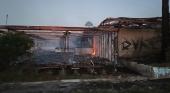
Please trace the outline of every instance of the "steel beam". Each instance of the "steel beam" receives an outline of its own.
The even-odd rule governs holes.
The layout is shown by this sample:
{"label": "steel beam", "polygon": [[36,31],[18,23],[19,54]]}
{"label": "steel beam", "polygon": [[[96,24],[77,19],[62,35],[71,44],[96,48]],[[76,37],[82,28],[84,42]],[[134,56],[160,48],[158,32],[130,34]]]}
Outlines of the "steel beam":
{"label": "steel beam", "polygon": [[58,31],[110,31],[108,32],[112,31],[110,32],[115,31],[117,31],[116,27],[115,29],[113,28],[101,28],[95,27],[91,28],[83,27],[66,27],[52,26],[10,26],[0,25],[0,29],[4,29],[15,30],[43,30]]}

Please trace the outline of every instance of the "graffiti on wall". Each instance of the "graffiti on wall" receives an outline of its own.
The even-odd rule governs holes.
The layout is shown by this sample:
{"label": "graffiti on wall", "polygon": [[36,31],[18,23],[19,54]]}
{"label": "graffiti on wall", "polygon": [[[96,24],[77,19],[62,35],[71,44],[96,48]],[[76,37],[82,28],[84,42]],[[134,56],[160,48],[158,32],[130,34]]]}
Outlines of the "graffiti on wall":
{"label": "graffiti on wall", "polygon": [[134,50],[141,51],[144,49],[150,49],[148,50],[158,49],[158,46],[156,44],[160,42],[160,38],[153,38],[145,39],[142,37],[129,40],[123,37],[121,43],[122,52],[123,51],[132,51],[132,50],[136,51]]}
{"label": "graffiti on wall", "polygon": [[166,78],[168,76],[169,78],[170,74],[170,69],[165,67],[153,67],[153,71],[154,77],[158,78],[161,77]]}

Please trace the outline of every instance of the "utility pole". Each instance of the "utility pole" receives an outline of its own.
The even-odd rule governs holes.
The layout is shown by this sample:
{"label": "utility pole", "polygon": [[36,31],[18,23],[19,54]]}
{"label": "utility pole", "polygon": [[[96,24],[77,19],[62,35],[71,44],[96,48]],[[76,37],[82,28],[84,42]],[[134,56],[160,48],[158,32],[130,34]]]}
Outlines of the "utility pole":
{"label": "utility pole", "polygon": [[6,16],[6,25],[7,27],[8,17],[8,13]]}
{"label": "utility pole", "polygon": [[169,43],[168,45],[169,31],[169,0],[162,0],[162,40],[161,55],[161,60],[162,62],[166,62],[166,54],[165,54],[167,47],[168,49]]}

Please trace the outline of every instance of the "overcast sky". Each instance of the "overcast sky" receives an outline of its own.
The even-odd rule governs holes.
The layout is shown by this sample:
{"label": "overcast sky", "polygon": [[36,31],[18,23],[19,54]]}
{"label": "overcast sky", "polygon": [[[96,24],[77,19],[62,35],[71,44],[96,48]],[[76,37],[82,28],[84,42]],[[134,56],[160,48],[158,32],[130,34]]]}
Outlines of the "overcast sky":
{"label": "overcast sky", "polygon": [[103,20],[109,17],[154,17],[161,16],[162,0],[0,0],[0,25],[5,25],[6,19],[6,14],[8,14],[8,25],[37,25],[58,26],[79,26],[83,27],[87,21],[91,21],[92,22],[94,26],[98,26],[102,20]]}

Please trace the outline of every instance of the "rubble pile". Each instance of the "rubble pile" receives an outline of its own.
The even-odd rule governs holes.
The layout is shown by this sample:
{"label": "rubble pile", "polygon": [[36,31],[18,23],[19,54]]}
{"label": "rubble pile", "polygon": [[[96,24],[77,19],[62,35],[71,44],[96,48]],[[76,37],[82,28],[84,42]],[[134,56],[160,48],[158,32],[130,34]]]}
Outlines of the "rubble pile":
{"label": "rubble pile", "polygon": [[97,57],[93,57],[92,59],[95,64],[108,65],[112,64],[111,63],[111,61],[109,59]]}
{"label": "rubble pile", "polygon": [[[33,54],[34,54],[31,59],[31,61],[32,61],[34,65],[45,66],[49,66],[58,65],[67,64],[68,62],[68,60],[71,65],[73,64],[79,66],[94,66],[103,65],[107,65],[111,64],[111,61],[105,58],[95,57],[90,54],[78,55],[74,55],[74,53],[72,52],[70,52],[67,54],[63,52],[48,51],[46,50],[41,50],[37,51],[34,51]],[[17,63],[22,63],[25,61],[23,60],[19,60],[21,61]]]}
{"label": "rubble pile", "polygon": [[56,64],[64,61],[63,58],[61,51],[60,53],[56,53],[53,51],[46,51],[42,50],[44,51],[39,51],[38,53],[34,53],[34,55],[32,59],[32,61],[33,59],[35,63],[40,64]]}
{"label": "rubble pile", "polygon": [[[66,62],[66,57],[67,57],[65,53],[63,52],[58,52],[52,51],[40,50],[42,51],[34,52],[34,56],[32,57],[32,61],[33,60],[35,64],[41,64],[50,65],[65,64]],[[71,59],[73,55],[73,53],[71,52],[69,52],[69,58]]]}
{"label": "rubble pile", "polygon": [[107,65],[111,64],[111,61],[105,58],[95,57],[94,58],[91,54],[88,54],[84,55],[74,55],[74,58],[75,64],[83,65],[87,66],[88,64],[88,66],[95,65]]}

